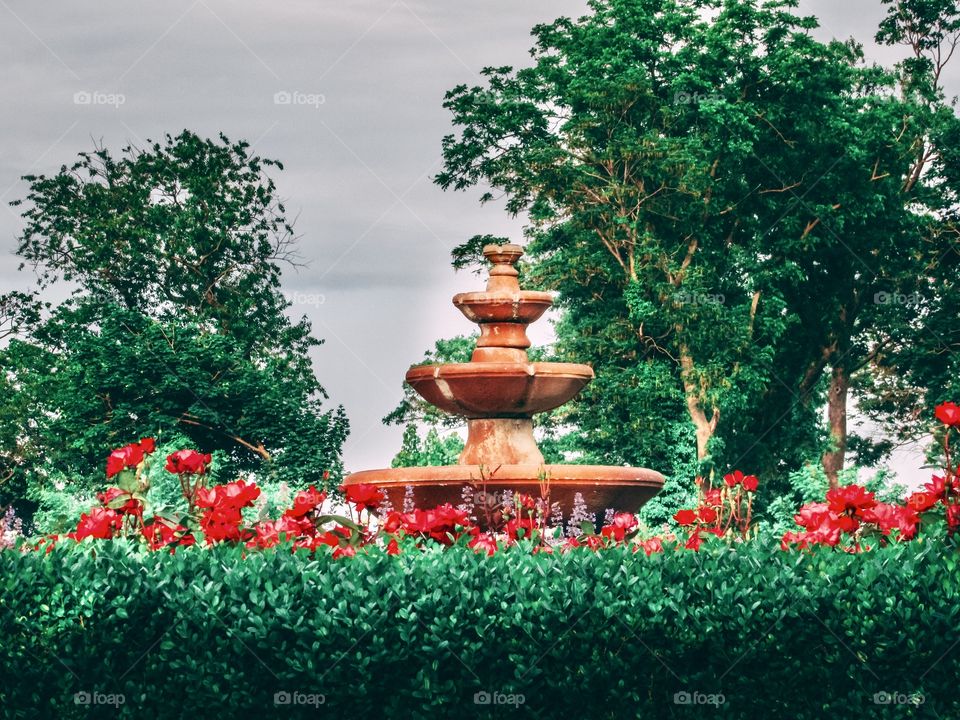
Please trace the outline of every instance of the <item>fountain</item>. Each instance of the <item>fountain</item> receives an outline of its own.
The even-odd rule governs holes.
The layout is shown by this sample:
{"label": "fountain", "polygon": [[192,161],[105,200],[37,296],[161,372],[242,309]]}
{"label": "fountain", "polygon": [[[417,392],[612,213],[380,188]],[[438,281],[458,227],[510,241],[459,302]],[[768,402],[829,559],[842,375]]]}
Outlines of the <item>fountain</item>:
{"label": "fountain", "polygon": [[635,511],[661,489],[664,479],[660,473],[643,468],[585,465],[546,464],[534,438],[532,416],[558,407],[569,401],[595,376],[590,365],[529,361],[526,350],[531,344],[526,333],[526,326],[540,318],[553,302],[550,293],[519,289],[516,263],[524,251],[517,245],[487,245],[482,252],[492,264],[486,291],[455,294],[453,304],[482,330],[469,363],[413,366],[406,374],[406,382],[431,405],[467,419],[468,437],[457,465],[369,470],[350,474],[344,482],[349,484],[369,483],[384,491],[395,508],[399,508],[412,490],[415,507],[426,508],[449,502],[454,505],[461,503],[465,485],[487,498],[500,497],[504,491],[528,493],[536,497],[549,492],[550,503],[558,503],[565,516],[571,512],[577,492],[582,496],[588,513],[599,513],[609,508],[619,511]]}

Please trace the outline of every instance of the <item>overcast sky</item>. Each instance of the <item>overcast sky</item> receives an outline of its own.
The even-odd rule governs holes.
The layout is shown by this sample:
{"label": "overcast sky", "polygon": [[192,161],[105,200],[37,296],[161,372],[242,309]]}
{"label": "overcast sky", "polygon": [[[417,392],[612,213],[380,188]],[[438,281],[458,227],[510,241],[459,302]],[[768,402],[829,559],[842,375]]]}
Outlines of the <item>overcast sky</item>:
{"label": "overcast sky", "polygon": [[[260,155],[284,161],[286,170],[275,178],[302,235],[300,250],[310,266],[285,275],[285,287],[325,343],[315,354],[317,371],[335,403],[344,404],[353,428],[344,453],[348,470],[387,466],[399,446],[401,429],[384,427],[379,420],[399,402],[404,371],[437,339],[473,329],[450,303],[451,294],[478,286],[477,277],[450,269],[449,249],[474,234],[488,233],[519,238],[523,220],[509,218],[496,206],[479,207],[478,193],[444,193],[429,180],[440,168],[440,139],[452,129],[441,98],[455,84],[476,82],[482,66],[527,63],[531,26],[564,15],[583,15],[587,3],[573,0],[487,0],[473,3],[430,0],[362,1],[138,0],[0,0],[0,88],[5,101],[0,112],[0,229],[1,289],[30,287],[34,278],[12,256],[21,222],[7,203],[25,193],[20,175],[53,172],[98,140],[112,149],[184,130],[251,141]],[[823,36],[871,38],[882,11],[881,0],[804,0],[800,9],[820,16]],[[921,477],[917,455],[901,455],[894,462],[902,477]],[[957,62],[946,82],[952,93],[959,91]],[[883,61],[892,56],[868,43],[868,55]],[[547,326],[531,333],[536,342],[550,338]],[[290,104],[275,103],[277,93],[290,93]]]}

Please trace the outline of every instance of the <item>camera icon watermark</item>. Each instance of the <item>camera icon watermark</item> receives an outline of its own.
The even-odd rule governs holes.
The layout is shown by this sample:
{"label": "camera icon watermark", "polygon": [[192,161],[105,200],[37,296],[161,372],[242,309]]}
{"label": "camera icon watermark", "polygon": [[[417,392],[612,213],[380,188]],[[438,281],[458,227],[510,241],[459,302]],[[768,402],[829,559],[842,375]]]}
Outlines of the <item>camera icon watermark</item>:
{"label": "camera icon watermark", "polygon": [[324,294],[315,293],[293,292],[284,291],[282,295],[289,305],[302,305],[318,307],[326,303],[326,298]]}
{"label": "camera icon watermark", "polygon": [[874,304],[881,305],[903,305],[907,307],[919,307],[921,303],[921,297],[916,293],[909,294],[895,292],[880,291],[874,294]]}
{"label": "camera icon watermark", "polygon": [[673,701],[675,705],[687,705],[698,706],[705,705],[712,706],[716,708],[725,704],[725,696],[720,693],[705,693],[697,691],[681,691],[674,694]]}
{"label": "camera icon watermark", "polygon": [[925,696],[921,693],[917,692],[909,693],[880,691],[873,695],[873,702],[878,705],[907,705],[918,706],[924,704],[925,700]]}
{"label": "camera icon watermark", "polygon": [[324,94],[316,93],[307,93],[297,90],[289,91],[284,90],[276,92],[273,96],[273,101],[275,105],[291,106],[308,106],[318,109],[327,102]]}
{"label": "camera icon watermark", "polygon": [[125,104],[126,100],[125,94],[117,93],[109,93],[97,91],[78,91],[73,94],[73,103],[76,105],[85,105],[110,106],[116,109]]}
{"label": "camera icon watermark", "polygon": [[279,691],[274,694],[273,699],[274,706],[297,706],[318,707],[325,704],[326,698],[324,694],[316,693],[306,693],[298,691]]}
{"label": "camera icon watermark", "polygon": [[673,104],[680,105],[698,105],[707,102],[719,102],[723,97],[717,93],[708,93],[694,92],[692,93],[679,91],[674,94]]}
{"label": "camera icon watermark", "polygon": [[708,293],[681,291],[673,294],[673,301],[677,306],[688,305],[721,305],[725,304],[725,295],[720,293]]}
{"label": "camera icon watermark", "polygon": [[73,704],[83,706],[109,706],[117,708],[125,703],[125,695],[121,693],[105,693],[94,691],[81,691],[73,694]]}
{"label": "camera icon watermark", "polygon": [[511,706],[515,708],[525,704],[525,695],[518,693],[508,693],[497,691],[490,691],[482,690],[474,693],[473,700],[475,705],[484,705]]}

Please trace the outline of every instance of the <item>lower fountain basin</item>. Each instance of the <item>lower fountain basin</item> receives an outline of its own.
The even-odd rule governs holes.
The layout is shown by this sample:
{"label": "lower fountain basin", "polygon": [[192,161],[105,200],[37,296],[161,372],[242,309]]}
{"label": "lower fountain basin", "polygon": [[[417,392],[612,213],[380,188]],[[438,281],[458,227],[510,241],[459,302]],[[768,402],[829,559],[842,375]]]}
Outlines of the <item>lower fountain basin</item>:
{"label": "lower fountain basin", "polygon": [[406,373],[406,381],[429,403],[449,413],[469,418],[523,418],[559,407],[576,395],[594,376],[592,367],[580,364],[544,362],[522,363],[498,362],[472,362],[468,363],[415,366]]}
{"label": "lower fountain basin", "polygon": [[482,522],[481,503],[497,504],[504,491],[529,494],[535,497],[545,496],[548,489],[550,503],[559,503],[565,519],[569,518],[576,494],[581,493],[589,513],[602,514],[608,508],[632,512],[637,510],[663,487],[664,477],[658,472],[644,468],[584,465],[504,465],[483,468],[477,465],[396,468],[364,471],[349,474],[345,480],[346,485],[365,483],[374,485],[384,491],[393,507],[398,510],[402,509],[407,487],[412,487],[414,506],[424,509],[447,503],[457,506],[463,502],[463,489],[466,484],[473,486],[478,518]]}

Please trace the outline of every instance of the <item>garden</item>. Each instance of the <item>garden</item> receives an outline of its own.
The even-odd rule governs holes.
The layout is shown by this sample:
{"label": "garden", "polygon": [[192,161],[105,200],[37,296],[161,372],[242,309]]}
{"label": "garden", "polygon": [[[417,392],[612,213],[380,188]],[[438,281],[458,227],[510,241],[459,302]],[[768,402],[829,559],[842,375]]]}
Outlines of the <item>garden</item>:
{"label": "garden", "polygon": [[[255,713],[276,717],[791,718],[960,718],[960,302],[960,130],[950,60],[960,42],[960,7],[955,0],[875,0],[879,23],[866,38],[835,39],[792,0],[590,0],[579,17],[537,24],[525,65],[490,65],[444,94],[445,134],[434,188],[470,193],[522,223],[522,241],[485,233],[446,247],[439,264],[481,275],[487,289],[457,293],[453,306],[478,328],[470,335],[433,331],[424,357],[399,357],[407,375],[392,397],[381,379],[375,431],[354,422],[362,410],[334,400],[320,376],[346,366],[356,392],[367,363],[332,330],[332,315],[349,312],[353,326],[399,324],[381,303],[358,301],[297,316],[304,304],[282,289],[301,264],[281,161],[262,157],[251,142],[186,130],[114,149],[102,142],[51,171],[19,168],[15,254],[28,281],[0,298],[0,718],[168,718]],[[377,350],[392,363],[419,339],[424,312],[402,288],[434,283],[412,248],[404,248],[404,268],[390,260],[402,327]],[[364,470],[350,453],[384,427],[398,439],[389,468]],[[317,292],[342,257],[321,248]],[[540,345],[526,333],[543,316],[552,330]],[[281,91],[273,103],[286,107],[316,96]],[[312,323],[320,323],[343,347],[324,347]],[[375,286],[361,271],[348,282]]]}

